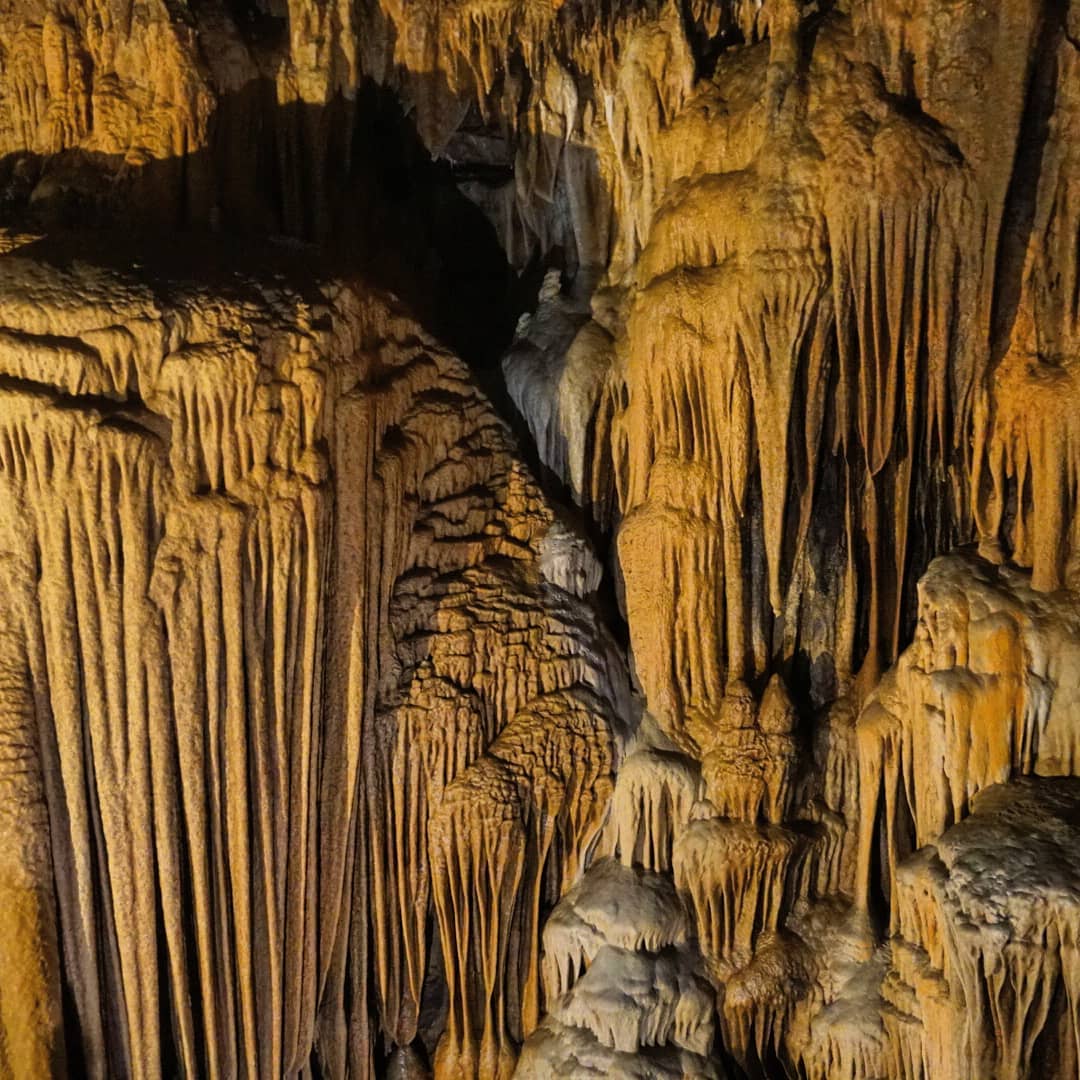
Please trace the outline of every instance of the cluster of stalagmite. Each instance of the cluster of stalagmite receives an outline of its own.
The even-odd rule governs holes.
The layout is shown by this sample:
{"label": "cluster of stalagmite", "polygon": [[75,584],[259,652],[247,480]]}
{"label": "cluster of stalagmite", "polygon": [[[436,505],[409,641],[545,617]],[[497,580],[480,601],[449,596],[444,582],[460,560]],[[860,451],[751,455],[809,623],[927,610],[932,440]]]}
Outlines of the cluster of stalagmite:
{"label": "cluster of stalagmite", "polygon": [[[15,1075],[463,1078],[800,1076],[810,1080],[1073,1077],[1080,1066],[1080,873],[1075,854],[1080,768],[1080,13],[1079,0],[432,0],[13,0],[0,6],[0,227],[0,343],[0,1073]],[[141,242],[65,226],[154,227]]]}
{"label": "cluster of stalagmite", "polygon": [[718,1078],[724,1071],[710,1059],[716,1021],[714,992],[704,975],[702,959],[694,944],[691,923],[670,877],[605,857],[595,862],[578,885],[563,896],[544,928],[544,986],[550,1013],[524,1046],[517,1077],[601,1076],[632,1077],[648,1076]]}

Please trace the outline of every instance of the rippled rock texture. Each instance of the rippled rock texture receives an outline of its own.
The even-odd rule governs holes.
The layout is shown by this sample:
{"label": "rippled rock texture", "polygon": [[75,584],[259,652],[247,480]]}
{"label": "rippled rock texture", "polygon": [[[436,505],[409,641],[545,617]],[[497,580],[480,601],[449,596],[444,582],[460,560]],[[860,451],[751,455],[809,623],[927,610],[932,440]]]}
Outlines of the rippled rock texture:
{"label": "rippled rock texture", "polygon": [[1077,839],[1080,718],[1080,8],[1074,0],[155,0],[8,0],[0,9],[0,1066],[4,1076],[541,1077],[1070,1078],[1080,1069]]}

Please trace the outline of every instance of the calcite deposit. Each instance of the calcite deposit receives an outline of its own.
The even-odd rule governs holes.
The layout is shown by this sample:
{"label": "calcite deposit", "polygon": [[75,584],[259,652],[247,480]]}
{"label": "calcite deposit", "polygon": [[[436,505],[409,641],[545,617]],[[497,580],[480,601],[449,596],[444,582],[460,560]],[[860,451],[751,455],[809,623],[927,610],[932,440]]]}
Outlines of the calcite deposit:
{"label": "calcite deposit", "polygon": [[[4,518],[6,811],[11,817],[4,939],[13,950],[3,1003],[13,1053],[28,1070],[62,1052],[61,997],[71,994],[73,1052],[90,1075],[156,1075],[164,1060],[187,1074],[295,1074],[317,1053],[331,1070],[371,1068],[376,1022],[401,1047],[415,1041],[425,976],[437,937],[440,977],[485,1001],[473,975],[471,947],[496,949],[488,996],[514,998],[513,1033],[538,1010],[540,906],[573,880],[605,813],[629,694],[615,645],[583,600],[541,573],[541,549],[556,520],[464,366],[425,337],[393,301],[344,278],[322,283],[311,265],[298,289],[264,252],[263,277],[227,270],[211,287],[143,263],[89,261],[89,253],[41,242],[2,257]],[[473,1070],[512,1045],[505,1025],[461,1002],[444,1035]]]}
{"label": "calcite deposit", "polygon": [[1072,1080],[1080,1059],[1080,2],[1062,0],[9,0],[0,3],[0,1076],[25,1077],[632,1078],[862,1080]]}

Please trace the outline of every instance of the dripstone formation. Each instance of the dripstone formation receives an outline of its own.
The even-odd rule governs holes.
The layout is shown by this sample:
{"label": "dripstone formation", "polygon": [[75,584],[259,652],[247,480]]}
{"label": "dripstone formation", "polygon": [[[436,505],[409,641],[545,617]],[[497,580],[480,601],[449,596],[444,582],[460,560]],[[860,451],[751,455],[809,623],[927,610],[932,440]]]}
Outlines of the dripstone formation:
{"label": "dripstone formation", "polygon": [[0,5],[0,1076],[545,1079],[1071,1080],[1080,1067],[1080,3],[1067,0],[10,0]]}

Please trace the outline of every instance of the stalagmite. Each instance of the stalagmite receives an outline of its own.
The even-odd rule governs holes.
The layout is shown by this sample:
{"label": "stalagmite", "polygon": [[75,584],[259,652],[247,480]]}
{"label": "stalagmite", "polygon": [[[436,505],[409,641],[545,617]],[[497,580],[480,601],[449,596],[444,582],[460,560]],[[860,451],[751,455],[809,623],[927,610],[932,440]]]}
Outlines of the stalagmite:
{"label": "stalagmite", "polygon": [[583,879],[564,895],[547,920],[543,933],[544,965],[543,978],[546,999],[552,1001],[569,991],[602,946],[607,945],[626,951],[659,952],[669,946],[685,946],[690,935],[690,920],[669,876],[649,871],[627,867],[612,857],[594,862]]}
{"label": "stalagmite", "polygon": [[613,1070],[615,1075],[693,1077],[720,1075],[710,1064],[715,1024],[715,993],[706,978],[704,959],[692,941],[692,923],[670,876],[606,858],[593,863],[580,883],[565,894],[548,919],[544,934],[544,980],[549,1014],[526,1041],[515,1076],[591,1075],[592,1070]]}
{"label": "stalagmite", "polygon": [[526,1047],[515,1075],[525,1080],[556,1080],[561,1077],[572,1076],[587,1078],[611,1077],[617,1080],[644,1080],[654,1078],[662,1080],[721,1080],[726,1075],[717,1063],[677,1047],[647,1054],[620,1052],[600,1042],[586,1029],[559,1025],[549,1018],[541,1026]]}
{"label": "stalagmite", "polygon": [[550,1015],[564,1026],[587,1028],[601,1042],[621,1052],[630,1053],[639,1048],[673,1043],[699,1055],[709,1052],[713,1035],[714,1004],[710,988],[703,979],[684,974],[688,961],[677,953],[656,955],[620,950],[605,946],[598,953],[567,999],[554,1003]]}

